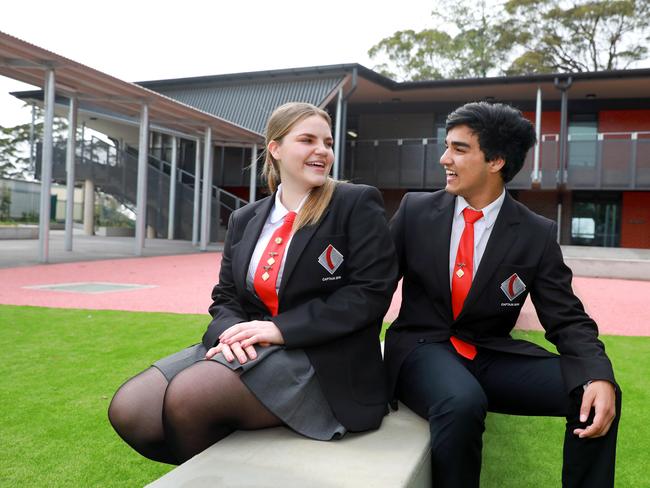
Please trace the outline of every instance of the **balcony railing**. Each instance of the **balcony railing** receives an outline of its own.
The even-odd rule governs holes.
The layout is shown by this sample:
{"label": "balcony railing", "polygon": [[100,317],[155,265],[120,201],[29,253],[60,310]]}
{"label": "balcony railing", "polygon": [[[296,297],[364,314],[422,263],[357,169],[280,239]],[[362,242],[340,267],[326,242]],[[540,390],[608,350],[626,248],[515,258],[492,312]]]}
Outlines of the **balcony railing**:
{"label": "balcony railing", "polygon": [[[558,134],[547,134],[542,136],[539,165],[541,189],[556,189],[560,183],[565,183],[569,189],[650,189],[650,132],[627,132],[623,133],[601,133],[590,136],[569,136],[567,166],[560,175],[559,160],[560,143]],[[444,151],[444,142],[436,139],[379,139],[349,141],[346,146],[344,177],[352,181],[374,185],[381,188],[435,189],[445,187],[445,175],[439,161]],[[521,170],[508,186],[513,189],[530,189],[533,185],[533,160],[534,148],[528,154]]]}

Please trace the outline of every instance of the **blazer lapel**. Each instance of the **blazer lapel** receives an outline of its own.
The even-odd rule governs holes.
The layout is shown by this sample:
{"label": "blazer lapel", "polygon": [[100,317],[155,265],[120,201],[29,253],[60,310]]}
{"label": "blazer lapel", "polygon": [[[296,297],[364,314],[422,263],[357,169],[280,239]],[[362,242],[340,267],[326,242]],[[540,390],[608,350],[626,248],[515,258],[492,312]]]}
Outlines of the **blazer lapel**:
{"label": "blazer lapel", "polygon": [[[260,235],[270,211],[274,204],[275,194],[272,194],[267,200],[259,206],[251,220],[247,223],[235,254],[233,257],[233,271],[234,279],[239,290],[247,290],[246,285],[246,277],[250,261]],[[262,303],[253,293],[248,294],[255,298],[257,302]]]}
{"label": "blazer lapel", "polygon": [[419,252],[430,253],[433,266],[431,273],[432,285],[426,288],[437,295],[431,297],[434,304],[442,297],[444,305],[444,312],[451,321],[451,293],[449,282],[449,242],[451,238],[451,225],[453,220],[456,197],[446,192],[439,204],[431,210],[425,221],[423,227],[427,229],[425,240],[418,246]]}
{"label": "blazer lapel", "polygon": [[518,225],[520,221],[519,214],[514,201],[506,191],[506,196],[492,231],[475,277],[462,310],[458,318],[461,318],[465,311],[477,301],[481,294],[483,289],[487,284],[501,263],[516,240],[518,235]]}
{"label": "blazer lapel", "polygon": [[447,193],[432,216],[430,223],[431,246],[424,246],[424,249],[428,249],[433,253],[435,266],[434,275],[437,286],[427,288],[437,290],[444,296],[445,310],[451,320],[452,312],[449,270],[449,250],[453,217],[455,205],[455,196]]}
{"label": "blazer lapel", "polygon": [[289,247],[285,262],[284,268],[282,274],[282,278],[278,295],[278,300],[280,301],[287,284],[296,265],[306,246],[318,228],[328,215],[330,210],[328,207],[319,222],[315,225],[304,227],[297,231],[292,238]]}

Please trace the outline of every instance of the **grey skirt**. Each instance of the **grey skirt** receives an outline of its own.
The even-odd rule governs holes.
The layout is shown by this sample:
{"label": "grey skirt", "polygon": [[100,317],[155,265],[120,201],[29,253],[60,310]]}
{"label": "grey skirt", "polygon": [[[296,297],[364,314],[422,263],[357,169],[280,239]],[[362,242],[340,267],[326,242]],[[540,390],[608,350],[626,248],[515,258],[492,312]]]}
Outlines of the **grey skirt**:
{"label": "grey skirt", "polygon": [[[281,346],[260,347],[255,346],[258,356],[256,360],[249,361],[242,365],[236,358],[231,364],[219,353],[211,359],[234,371],[238,371],[242,381],[262,404],[293,430],[305,436],[318,440],[329,440],[343,436],[347,431],[335,417],[323,393],[316,377],[314,369],[305,353],[301,349],[288,350]],[[159,360],[153,364],[170,381],[175,375],[199,361],[203,361],[207,350],[203,344],[199,343]]]}

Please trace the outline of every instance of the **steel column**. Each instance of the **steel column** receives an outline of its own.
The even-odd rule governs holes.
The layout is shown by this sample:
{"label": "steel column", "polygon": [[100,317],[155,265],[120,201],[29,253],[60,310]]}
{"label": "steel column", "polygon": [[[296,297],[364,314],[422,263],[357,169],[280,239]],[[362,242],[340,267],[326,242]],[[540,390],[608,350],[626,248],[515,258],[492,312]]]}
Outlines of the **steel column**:
{"label": "steel column", "polygon": [[206,251],[210,238],[210,223],[211,211],[212,189],[212,131],[209,126],[205,131],[204,146],[203,193],[201,221],[201,234],[200,251]]}
{"label": "steel column", "polygon": [[32,104],[31,116],[30,135],[29,134],[30,142],[30,171],[35,171],[35,129],[36,109],[36,105]]}
{"label": "steel column", "polygon": [[250,178],[249,197],[249,202],[253,202],[256,201],[257,175],[257,144],[253,144],[251,152]]}
{"label": "steel column", "polygon": [[73,97],[69,101],[68,132],[68,136],[66,154],[66,202],[65,225],[65,234],[64,243],[66,251],[72,251],[73,241],[74,200],[75,186],[75,160],[76,156],[75,152],[76,142],[77,112],[77,99]]}
{"label": "steel column", "polygon": [[339,179],[340,159],[340,155],[342,151],[341,145],[342,141],[340,139],[342,111],[342,107],[343,91],[341,86],[338,91],[337,99],[336,112],[336,116],[335,129],[334,133],[336,138],[334,146],[334,159],[332,175],[335,179]]}
{"label": "steel column", "polygon": [[559,158],[558,187],[558,220],[557,241],[561,244],[562,232],[562,211],[564,196],[566,189],[566,185],[568,178],[568,173],[567,169],[568,163],[568,90],[571,87],[573,79],[570,77],[561,83],[558,77],[554,79],[554,86],[561,91],[561,116]]}
{"label": "steel column", "polygon": [[49,259],[49,238],[51,203],[51,187],[53,155],[53,126],[55,95],[55,74],[53,69],[49,69],[45,71],[44,90],[44,107],[45,111],[41,169],[41,187],[40,202],[39,225],[39,261],[42,263],[47,263]]}
{"label": "steel column", "polygon": [[193,213],[192,238],[192,245],[197,246],[199,241],[200,211],[201,173],[201,168],[200,139],[197,138],[195,142],[195,173],[194,178]]}
{"label": "steel column", "polygon": [[565,172],[567,171],[568,141],[568,96],[567,92],[572,84],[572,79],[570,76],[567,80],[560,82],[559,78],[555,78],[554,83],[555,87],[561,91],[561,120],[560,133],[559,176],[558,180],[561,187],[566,183]]}
{"label": "steel column", "polygon": [[142,256],[145,245],[145,239],[147,212],[147,183],[149,142],[149,114],[148,105],[144,103],[141,110],[139,135],[138,154],[138,170],[137,185],[136,208],[135,243],[135,255]]}
{"label": "steel column", "polygon": [[172,136],[171,160],[170,181],[169,209],[168,214],[168,239],[170,240],[174,239],[174,228],[175,218],[176,196],[177,174],[177,163],[178,139],[176,136]]}
{"label": "steel column", "polygon": [[338,166],[339,178],[345,178],[346,176],[345,166],[346,160],[346,156],[347,128],[347,110],[348,104],[347,99],[345,96],[342,102],[342,113],[341,120],[340,135],[334,137],[338,139],[334,142],[340,147],[339,158],[339,164]]}

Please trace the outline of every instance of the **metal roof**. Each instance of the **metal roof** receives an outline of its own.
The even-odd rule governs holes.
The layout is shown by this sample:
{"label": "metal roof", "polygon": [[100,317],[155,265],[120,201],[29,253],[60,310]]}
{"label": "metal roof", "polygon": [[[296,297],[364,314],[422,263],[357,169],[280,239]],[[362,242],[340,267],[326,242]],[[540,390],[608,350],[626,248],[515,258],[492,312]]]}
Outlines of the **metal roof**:
{"label": "metal roof", "polygon": [[483,85],[552,82],[556,78],[564,79],[571,77],[575,80],[605,80],[650,77],[650,68],[594,71],[590,72],[575,72],[532,74],[490,77],[408,81],[398,82],[357,63],[342,64],[271,70],[185,78],[145,81],[136,83],[157,90],[157,86],[164,86],[215,83],[222,83],[228,81],[255,80],[267,80],[279,78],[302,77],[310,76],[322,78],[329,75],[351,73],[355,68],[360,76],[394,90],[406,90],[427,87],[442,87],[462,85]]}
{"label": "metal roof", "polygon": [[172,99],[162,94],[132,83],[124,81],[51,52],[0,31],[0,75],[5,76],[38,86],[43,87],[45,70],[54,69],[57,95],[78,98],[81,107],[97,107],[129,117],[139,118],[143,102],[148,104],[150,123],[166,127],[189,135],[200,136],[207,127],[211,127],[214,140],[253,144],[263,141],[259,134],[212,114]]}
{"label": "metal roof", "polygon": [[318,78],[311,73],[301,76],[295,74],[291,76],[240,77],[226,76],[152,82],[142,82],[141,84],[173,99],[219,117],[226,119],[260,134],[264,133],[266,121],[274,109],[284,103],[292,101],[308,102],[318,106],[324,106],[331,98],[345,78],[347,74],[339,71],[339,73],[323,73]]}
{"label": "metal roof", "polygon": [[599,99],[616,98],[647,98],[650,69],[618,70],[594,72],[535,74],[517,76],[439,80],[408,82],[397,82],[356,63],[344,64],[285,69],[139,82],[143,86],[220,116],[261,133],[264,121],[274,107],[289,100],[302,100],[323,106],[331,100],[332,94],[326,95],[328,89],[335,90],[337,85],[354,71],[358,72],[358,86],[349,99],[349,103],[378,105],[399,102],[411,103],[434,102],[459,102],[483,99],[505,100],[510,103],[535,98],[538,85],[542,90],[544,100],[559,100],[560,92],[554,88],[554,80],[571,77],[574,83],[569,94],[574,100],[597,95]]}

